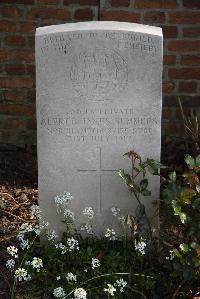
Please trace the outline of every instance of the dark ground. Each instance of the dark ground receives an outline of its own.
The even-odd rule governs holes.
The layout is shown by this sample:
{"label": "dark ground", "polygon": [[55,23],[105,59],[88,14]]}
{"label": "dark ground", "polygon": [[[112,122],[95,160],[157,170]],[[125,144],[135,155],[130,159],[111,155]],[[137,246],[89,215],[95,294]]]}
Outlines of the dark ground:
{"label": "dark ground", "polygon": [[[4,144],[0,144],[0,299],[5,299],[9,298],[7,294],[9,289],[9,275],[5,268],[5,257],[3,253],[3,247],[10,245],[17,229],[24,222],[32,221],[30,219],[29,207],[34,203],[37,203],[38,190],[37,189],[37,160],[36,147],[18,147]],[[175,140],[176,142],[165,138],[162,143],[162,163],[170,167],[167,171],[176,169],[176,171],[181,173],[184,168],[184,157],[186,153],[184,142]],[[161,200],[160,214],[161,224],[161,236],[164,236],[166,241],[166,246],[170,247],[178,241],[180,237],[180,232],[178,228],[171,225],[166,220],[165,209]]]}

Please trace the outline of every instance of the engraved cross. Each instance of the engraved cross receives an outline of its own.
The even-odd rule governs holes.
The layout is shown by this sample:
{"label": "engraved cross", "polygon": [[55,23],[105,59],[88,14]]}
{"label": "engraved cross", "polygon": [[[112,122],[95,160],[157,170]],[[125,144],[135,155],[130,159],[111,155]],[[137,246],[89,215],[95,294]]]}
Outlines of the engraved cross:
{"label": "engraved cross", "polygon": [[115,169],[116,170],[110,169],[103,169],[102,166],[102,149],[99,147],[97,147],[97,156],[96,165],[95,169],[78,169],[78,172],[86,173],[90,173],[95,175],[96,177],[96,196],[97,212],[100,213],[101,211],[101,201],[102,197],[101,188],[102,186],[101,177],[106,173],[118,171]]}

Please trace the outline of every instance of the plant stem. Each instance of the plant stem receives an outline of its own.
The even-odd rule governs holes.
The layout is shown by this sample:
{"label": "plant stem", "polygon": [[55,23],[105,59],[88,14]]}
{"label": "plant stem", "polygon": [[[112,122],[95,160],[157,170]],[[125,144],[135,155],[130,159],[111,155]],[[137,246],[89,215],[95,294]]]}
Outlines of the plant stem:
{"label": "plant stem", "polygon": [[172,299],[175,299],[179,291],[182,287],[185,282],[185,280],[183,280],[178,286],[174,293],[172,297]]}
{"label": "plant stem", "polygon": [[[31,243],[29,248],[28,249],[25,253],[19,266],[20,267],[21,267],[27,255],[29,250],[32,246],[33,245],[35,240],[36,240],[37,236],[38,235],[36,235]],[[17,279],[15,278],[11,292],[11,299],[12,299],[16,298],[13,296],[15,296],[14,292],[15,294],[15,290]]]}
{"label": "plant stem", "polygon": [[129,289],[133,292],[141,295],[144,299],[148,299],[144,293],[136,289],[129,287]]}

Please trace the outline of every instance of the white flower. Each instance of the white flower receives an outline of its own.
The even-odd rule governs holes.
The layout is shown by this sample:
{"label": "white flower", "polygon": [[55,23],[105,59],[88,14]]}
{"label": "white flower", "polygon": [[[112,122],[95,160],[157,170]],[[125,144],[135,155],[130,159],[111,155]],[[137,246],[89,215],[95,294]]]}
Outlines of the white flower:
{"label": "white flower", "polygon": [[49,223],[44,221],[40,221],[40,229],[44,229],[48,227],[49,225]]}
{"label": "white flower", "polygon": [[79,250],[79,245],[78,247],[79,244],[77,240],[76,240],[72,237],[73,238],[68,238],[67,240],[67,244],[69,248],[68,249],[69,251],[76,250],[74,249]]}
{"label": "white flower", "polygon": [[33,231],[33,227],[32,224],[28,223],[24,223],[20,226],[19,233],[20,234],[22,234]]}
{"label": "white flower", "polygon": [[26,281],[31,279],[30,275],[28,275],[28,273],[26,269],[22,268],[17,268],[19,269],[15,270],[15,274],[14,275],[17,280],[18,278],[18,281],[24,281],[22,280]]}
{"label": "white flower", "polygon": [[55,241],[58,237],[58,236],[55,231],[56,230],[51,230],[53,231],[48,232],[47,237],[48,241],[52,242],[56,242]]}
{"label": "white flower", "polygon": [[61,249],[61,254],[65,254],[67,250],[67,247],[62,243],[57,243],[59,244],[55,244],[55,246],[57,249]]}
{"label": "white flower", "polygon": [[38,205],[33,205],[30,207],[31,215],[31,219],[35,218],[40,219],[41,219],[41,211]]}
{"label": "white flower", "polygon": [[17,236],[17,239],[22,242],[24,239],[24,233],[20,232],[19,232]]}
{"label": "white flower", "polygon": [[77,288],[79,289],[75,289],[74,294],[75,299],[87,299],[87,292],[82,288]]}
{"label": "white flower", "polygon": [[87,223],[81,226],[81,230],[86,232],[87,233],[92,235],[93,233],[94,235],[91,224],[89,223]]}
{"label": "white flower", "polygon": [[25,261],[25,265],[28,266],[32,263],[29,261]]}
{"label": "white flower", "polygon": [[91,261],[92,267],[92,269],[98,268],[100,265],[100,260],[96,258],[92,258],[92,263]]}
{"label": "white flower", "polygon": [[122,224],[125,224],[126,220],[126,216],[121,215],[121,216],[118,217],[118,221]]}
{"label": "white flower", "polygon": [[8,249],[7,250],[8,254],[9,254],[14,257],[17,258],[18,258],[18,253],[17,255],[18,249],[14,246],[10,246],[6,248]]}
{"label": "white flower", "polygon": [[55,278],[57,279],[56,280],[58,281],[62,278],[59,276]]}
{"label": "white flower", "polygon": [[23,250],[26,248],[28,249],[30,246],[29,241],[24,239],[21,239],[20,246]]}
{"label": "white flower", "polygon": [[114,288],[114,286],[110,284],[107,284],[107,288],[104,288],[104,291],[107,292],[112,296],[114,296],[114,292],[116,292],[116,288]]}
{"label": "white flower", "polygon": [[94,211],[93,211],[92,207],[85,207],[85,209],[83,211],[83,215],[87,217],[89,219],[93,219],[94,215]]}
{"label": "white flower", "polygon": [[116,240],[116,234],[114,230],[114,229],[107,228],[106,230],[105,237],[108,238],[110,239],[108,240]]}
{"label": "white flower", "polygon": [[66,295],[64,289],[61,287],[57,287],[59,288],[55,288],[53,292],[54,297],[59,298],[63,298],[61,299],[65,298]]}
{"label": "white flower", "polygon": [[170,252],[170,258],[169,256],[170,260],[172,260],[174,259],[174,254],[173,250],[168,251]]}
{"label": "white flower", "polygon": [[127,282],[122,279],[124,278],[120,278],[119,281],[118,279],[114,285],[120,288],[120,292],[124,292],[124,288],[126,287],[127,283]]}
{"label": "white flower", "polygon": [[112,207],[111,210],[113,216],[116,217],[120,211],[120,209],[116,207]]}
{"label": "white flower", "polygon": [[42,259],[34,257],[31,263],[32,267],[37,270],[38,273],[43,266],[43,264]]}
{"label": "white flower", "polygon": [[70,211],[72,210],[66,209],[64,211],[64,217],[68,219],[73,220],[75,219],[74,214],[74,212]]}
{"label": "white flower", "polygon": [[7,260],[6,265],[6,267],[12,271],[14,268],[15,264],[15,260],[11,259],[8,259],[10,260]]}
{"label": "white flower", "polygon": [[72,281],[76,282],[77,280],[76,275],[72,274],[74,273],[69,272],[68,274],[67,272],[66,278],[68,282],[71,281]]}
{"label": "white flower", "polygon": [[58,208],[58,209],[65,208],[66,208],[69,203],[73,198],[69,192],[64,191],[64,193],[56,196],[54,199],[55,202]]}
{"label": "white flower", "polygon": [[145,253],[146,243],[143,241],[138,242],[136,245],[135,243],[135,247],[136,251],[138,251],[141,255],[145,255]]}
{"label": "white flower", "polygon": [[41,231],[40,226],[39,225],[35,225],[34,230],[35,234],[39,236]]}

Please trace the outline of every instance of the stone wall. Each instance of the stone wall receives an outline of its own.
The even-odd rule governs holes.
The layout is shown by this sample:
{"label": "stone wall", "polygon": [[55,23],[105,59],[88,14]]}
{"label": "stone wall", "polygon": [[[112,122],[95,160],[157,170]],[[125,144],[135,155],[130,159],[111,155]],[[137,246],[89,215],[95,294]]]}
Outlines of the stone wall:
{"label": "stone wall", "polygon": [[0,69],[1,73],[0,78],[0,142],[18,144],[32,144],[36,143],[35,96],[34,37],[35,28],[40,26],[80,21],[97,20],[110,20],[135,22],[163,27],[164,37],[163,110],[163,134],[179,134],[183,131],[177,99],[179,95],[183,103],[187,114],[191,108],[197,109],[200,103],[198,94],[200,90],[200,1],[194,0],[77,0],[0,0],[1,12],[0,19],[1,43],[0,56],[1,60]]}

